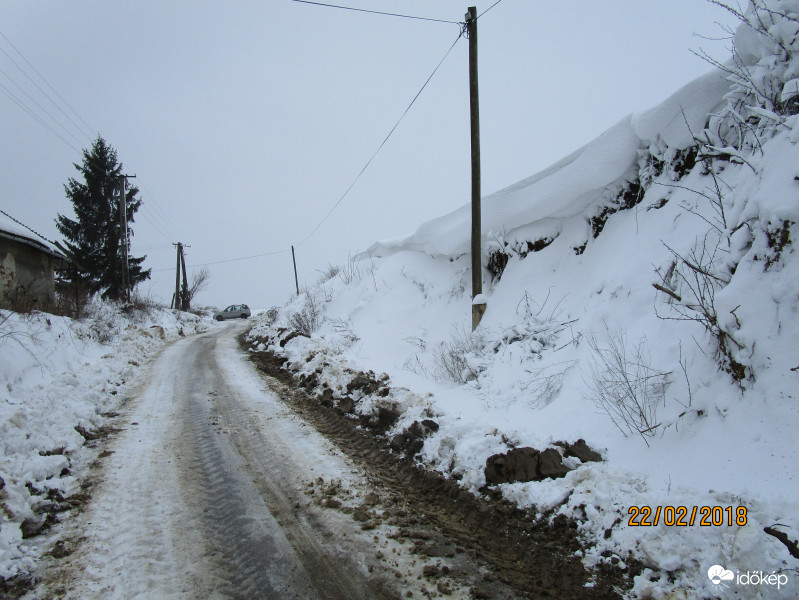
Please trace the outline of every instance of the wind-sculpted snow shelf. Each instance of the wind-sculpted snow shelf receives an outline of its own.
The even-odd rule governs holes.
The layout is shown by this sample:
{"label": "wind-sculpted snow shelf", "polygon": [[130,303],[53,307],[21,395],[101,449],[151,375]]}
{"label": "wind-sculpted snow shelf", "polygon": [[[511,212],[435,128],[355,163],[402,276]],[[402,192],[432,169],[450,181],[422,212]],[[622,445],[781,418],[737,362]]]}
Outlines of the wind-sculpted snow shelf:
{"label": "wind-sculpted snow shelf", "polygon": [[[608,561],[586,571],[578,559],[586,551],[576,534],[580,523],[557,513],[557,505],[540,514],[534,507],[521,508],[503,498],[496,486],[502,478],[523,481],[538,479],[542,469],[534,467],[528,480],[523,470],[531,463],[497,455],[486,461],[486,479],[478,491],[464,486],[460,474],[424,462],[421,452],[426,443],[438,444],[441,427],[427,397],[393,385],[388,375],[352,369],[336,350],[286,328],[259,328],[241,336],[239,342],[259,369],[285,386],[277,391],[288,404],[370,473],[401,491],[404,498],[412,499],[420,513],[435,515],[435,523],[458,537],[461,545],[485,556],[524,597],[561,590],[553,597],[617,598],[619,590],[629,587],[642,566],[634,560],[624,561],[607,551]],[[583,463],[602,459],[600,455],[588,447],[583,439],[570,443],[561,442],[541,453],[528,448],[518,449],[544,468],[547,477],[559,477]],[[502,475],[493,479],[491,473]]]}

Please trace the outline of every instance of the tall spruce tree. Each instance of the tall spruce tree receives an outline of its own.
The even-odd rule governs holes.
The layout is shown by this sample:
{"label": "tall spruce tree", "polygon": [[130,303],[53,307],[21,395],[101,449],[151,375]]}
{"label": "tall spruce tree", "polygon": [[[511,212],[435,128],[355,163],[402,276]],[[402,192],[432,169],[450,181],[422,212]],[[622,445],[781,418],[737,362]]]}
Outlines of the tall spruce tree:
{"label": "tall spruce tree", "polygon": [[[119,194],[122,165],[117,159],[117,152],[99,135],[89,150],[83,150],[83,165],[74,164],[85,182],[70,178],[65,186],[66,195],[73,205],[76,221],[59,214],[55,226],[65,238],[65,244],[78,268],[61,274],[75,286],[114,300],[124,299],[127,294],[123,281],[123,247],[121,243],[121,218]],[[129,254],[132,233],[131,225],[142,202],[136,197],[139,191],[135,186],[125,189],[125,205],[128,227],[127,245]],[[137,284],[150,278],[150,270],[143,270],[141,265],[147,256],[137,257],[128,256],[130,290]]]}

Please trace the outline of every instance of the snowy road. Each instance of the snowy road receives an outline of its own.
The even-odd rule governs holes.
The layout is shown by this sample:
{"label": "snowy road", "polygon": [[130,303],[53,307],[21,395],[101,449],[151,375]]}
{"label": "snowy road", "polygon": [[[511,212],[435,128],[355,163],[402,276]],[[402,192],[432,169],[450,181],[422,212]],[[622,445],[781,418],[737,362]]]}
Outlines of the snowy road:
{"label": "snowy road", "polygon": [[208,334],[183,339],[165,348],[119,419],[123,430],[109,445],[104,470],[89,507],[69,527],[78,550],[50,566],[47,585],[57,593],[76,598],[398,598],[387,583],[389,569],[374,558],[376,537],[343,512],[328,509],[309,499],[308,488],[315,482],[341,481],[341,486],[358,491],[367,489],[344,457],[327,441],[289,411],[269,389],[240,352],[235,337],[245,329],[247,323],[231,323]]}

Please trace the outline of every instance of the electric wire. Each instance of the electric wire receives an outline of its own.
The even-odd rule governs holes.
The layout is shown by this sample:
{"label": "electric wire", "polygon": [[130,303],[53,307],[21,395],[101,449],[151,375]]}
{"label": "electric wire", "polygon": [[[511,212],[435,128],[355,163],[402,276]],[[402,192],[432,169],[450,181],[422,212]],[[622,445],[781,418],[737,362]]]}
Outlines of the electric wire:
{"label": "electric wire", "polygon": [[94,128],[85,121],[83,119],[77,112],[51,84],[25,56],[20,49],[16,47],[12,41],[0,30],[0,35],[20,56],[31,69],[52,91],[58,98],[86,128],[89,137],[94,136]]}
{"label": "electric wire", "polygon": [[[30,68],[46,85],[56,96],[72,113],[83,125],[86,129],[81,132],[91,139],[94,135],[94,130],[57,91],[49,82],[11,41],[1,30],[0,35],[16,52]],[[71,122],[79,129],[80,128],[52,99],[48,97]],[[45,92],[43,92],[47,96]]]}
{"label": "electric wire", "polygon": [[[235,262],[245,260],[288,253],[291,250],[285,249],[284,250],[280,250],[263,253],[247,256],[196,264],[188,265],[187,268],[194,268],[226,263]],[[174,266],[168,268],[156,269],[152,271],[154,273],[174,270]]]}
{"label": "electric wire", "polygon": [[43,113],[69,136],[79,144],[82,144],[81,140],[79,139],[34,98],[7,73],[0,68],[0,73],[9,81]]}
{"label": "electric wire", "polygon": [[165,233],[163,229],[153,220],[145,213],[143,211],[140,215],[143,219],[150,223],[155,230],[167,241],[171,244],[171,237]]}
{"label": "electric wire", "polygon": [[291,1],[304,4],[348,10],[353,11],[388,16],[425,21],[460,25],[460,22],[432,18],[386,12],[364,9],[339,5],[335,5],[307,0],[291,0]]}
{"label": "electric wire", "polygon": [[161,205],[160,201],[158,201],[152,191],[147,188],[148,187],[139,181],[139,186],[147,195],[148,203],[144,204],[144,206],[149,206],[154,216],[158,217],[168,229],[176,233],[178,233],[180,229],[170,217]]}
{"label": "electric wire", "polygon": [[[461,29],[460,33],[418,91],[397,121],[347,189],[315,227],[296,247],[301,247],[317,232],[344,200],[386,144],[465,32]],[[0,49],[37,89],[55,105],[84,136],[91,128],[1,31],[0,34],[6,41],[76,117],[80,120],[87,129],[83,131],[75,122],[13,59],[5,50]],[[298,3],[415,20],[462,25],[462,22],[370,10],[306,0],[290,0]],[[39,116],[28,107],[4,86],[0,83],[0,89],[29,115],[75,151],[81,152],[64,138]],[[288,253],[290,251],[286,249],[246,256],[191,265],[186,268],[196,268]],[[172,221],[155,200],[154,195],[144,186],[140,186],[147,191],[150,200],[149,205],[158,211],[158,216],[153,209],[153,217],[163,220],[169,229],[177,229]],[[80,143],[75,136],[6,74],[2,73],[42,110],[66,132]],[[146,213],[142,213],[142,217],[146,220],[169,242],[169,237],[157,222],[148,217]],[[478,16],[479,19],[503,0],[498,1]],[[173,267],[157,269],[151,272],[171,271]]]}
{"label": "electric wire", "polygon": [[4,85],[0,82],[0,90],[21,109],[56,137],[80,155],[81,150],[76,147],[64,137],[61,135],[38,115],[25,105],[25,103],[20,100]]}
{"label": "electric wire", "polygon": [[487,13],[503,1],[501,0],[497,0],[494,4],[484,11],[478,15],[477,19],[481,18],[481,17]]}
{"label": "electric wire", "polygon": [[378,147],[349,186],[318,224],[314,228],[296,247],[301,247],[317,231],[332,214],[346,197],[370,165],[408,113],[416,101],[464,34],[462,29],[458,36],[421,87],[405,110]]}

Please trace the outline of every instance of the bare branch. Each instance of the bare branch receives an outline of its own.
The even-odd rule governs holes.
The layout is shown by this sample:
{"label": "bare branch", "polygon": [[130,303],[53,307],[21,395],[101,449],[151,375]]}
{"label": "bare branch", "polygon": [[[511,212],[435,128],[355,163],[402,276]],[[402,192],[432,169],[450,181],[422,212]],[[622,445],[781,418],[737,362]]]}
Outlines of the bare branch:
{"label": "bare branch", "polygon": [[671,290],[667,288],[656,283],[652,283],[652,286],[656,289],[668,295],[673,298],[679,302],[682,302],[682,298]]}

